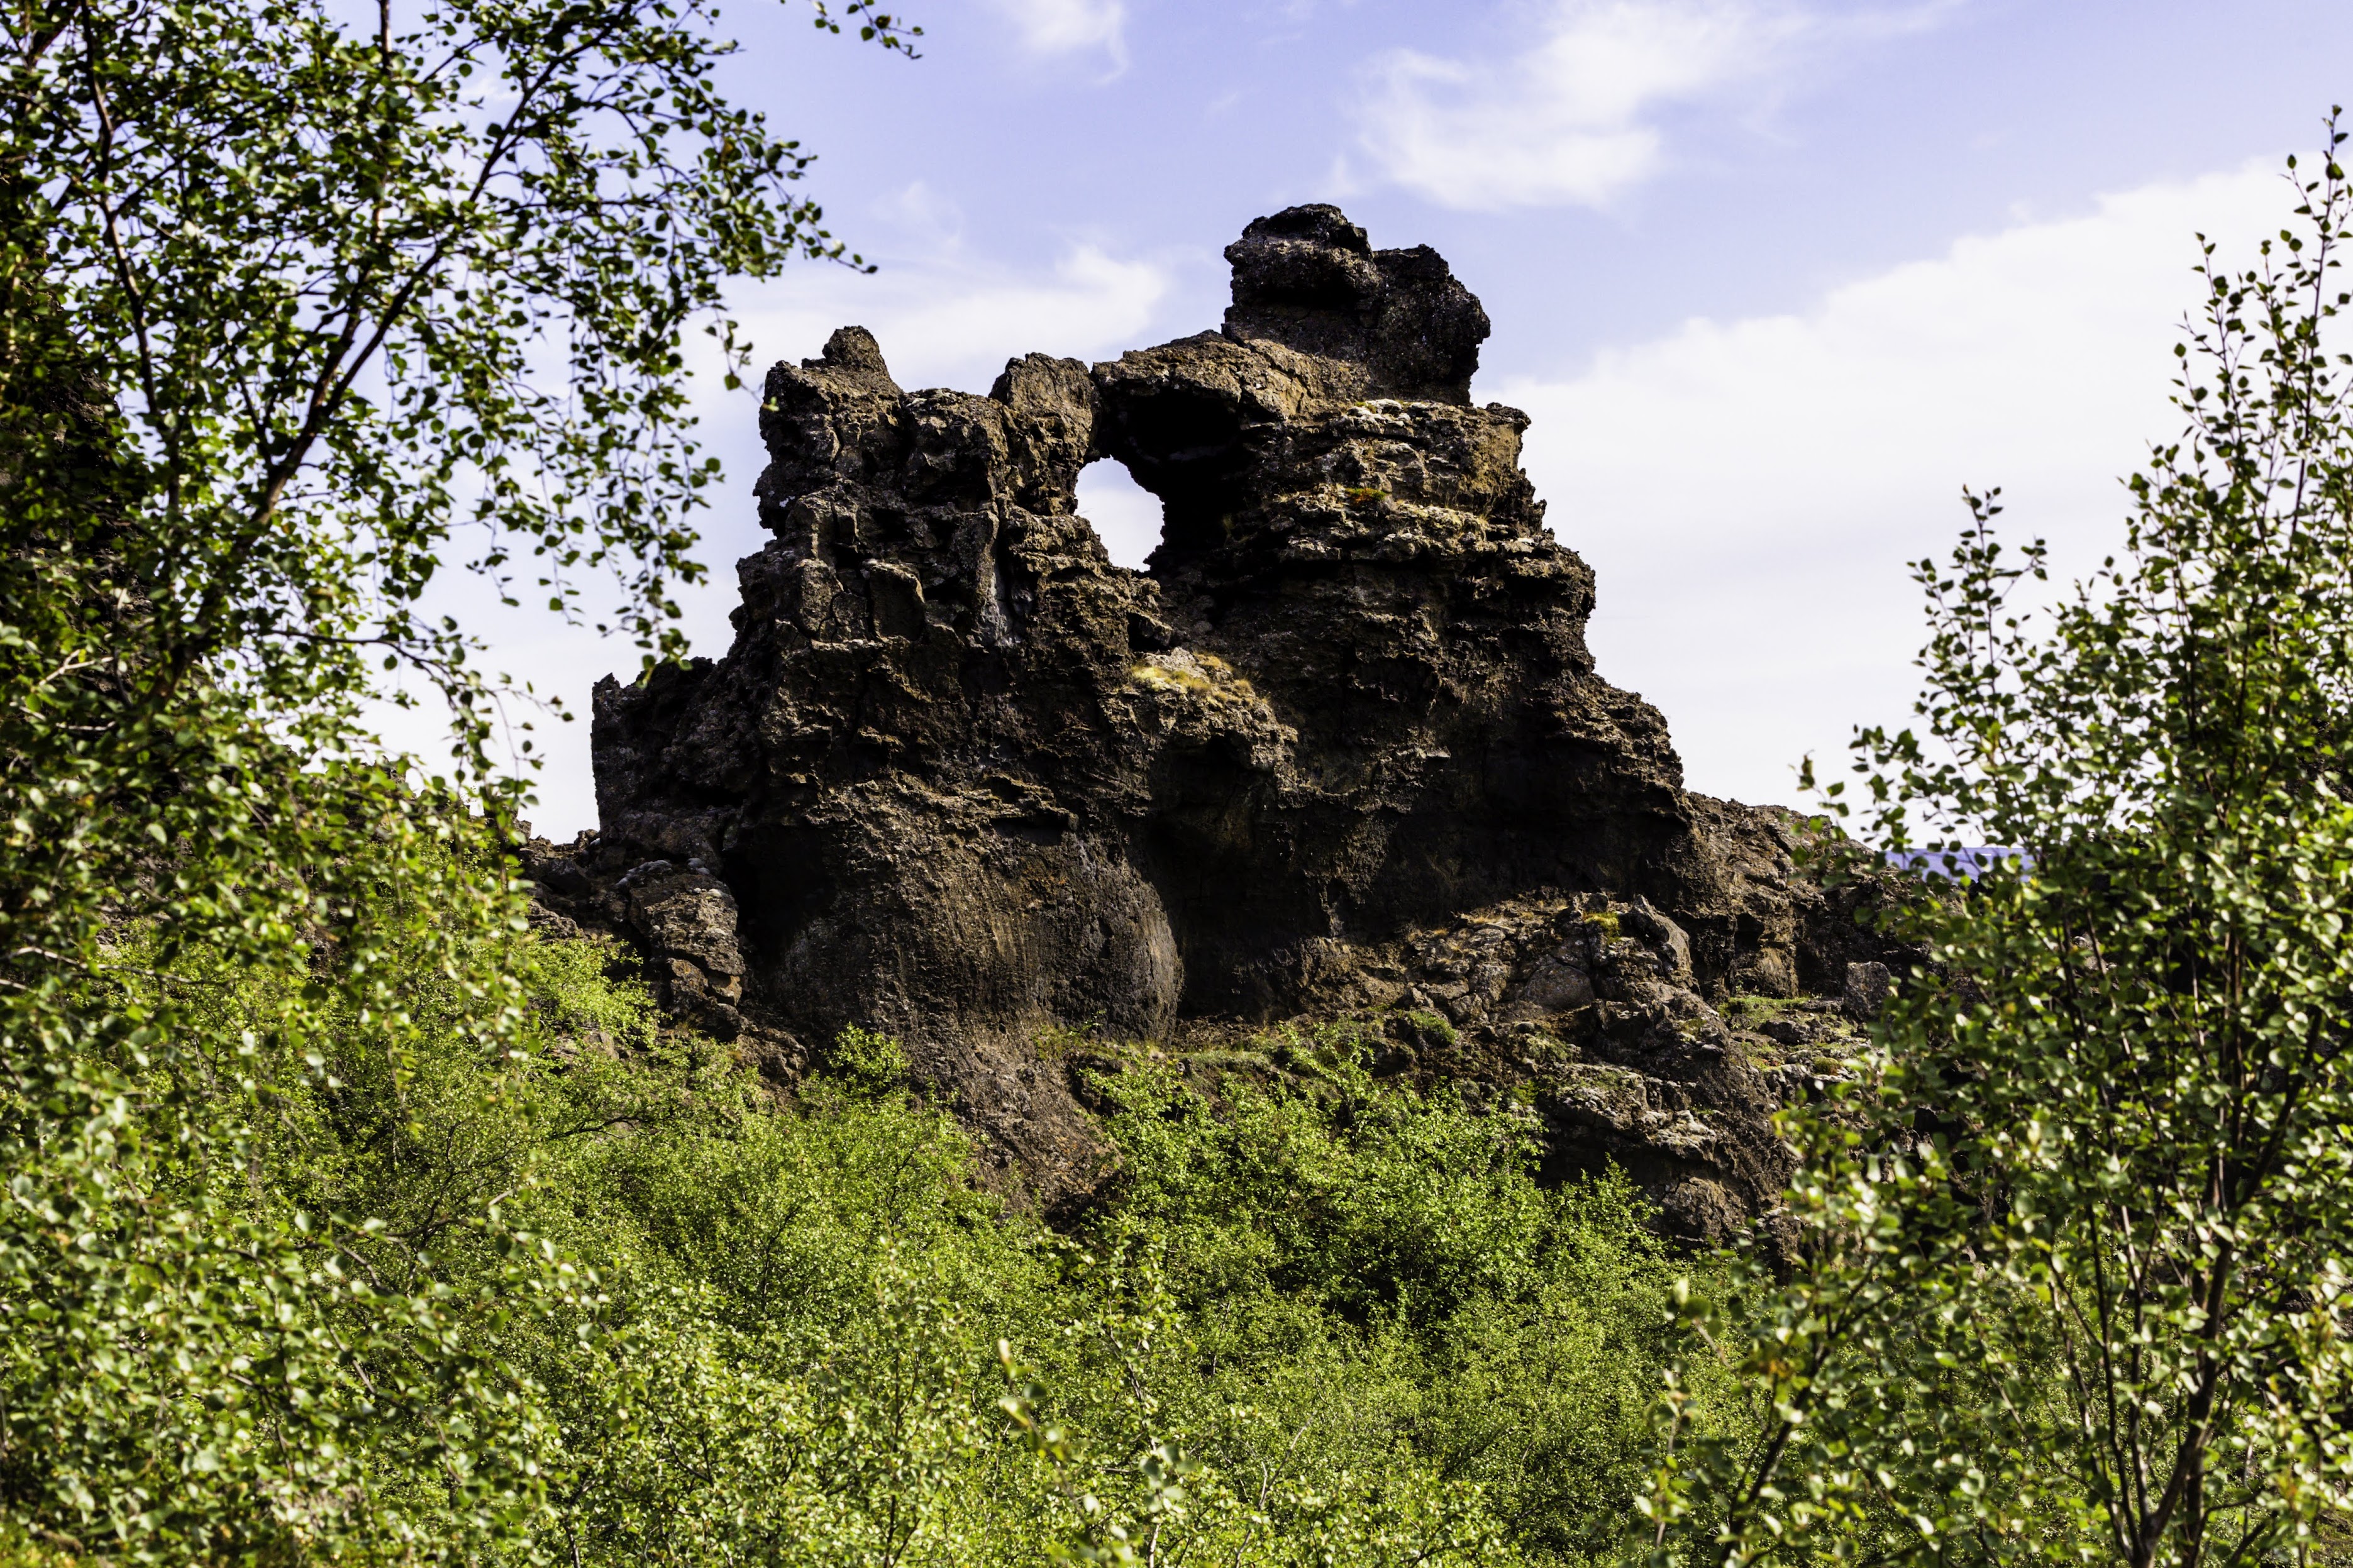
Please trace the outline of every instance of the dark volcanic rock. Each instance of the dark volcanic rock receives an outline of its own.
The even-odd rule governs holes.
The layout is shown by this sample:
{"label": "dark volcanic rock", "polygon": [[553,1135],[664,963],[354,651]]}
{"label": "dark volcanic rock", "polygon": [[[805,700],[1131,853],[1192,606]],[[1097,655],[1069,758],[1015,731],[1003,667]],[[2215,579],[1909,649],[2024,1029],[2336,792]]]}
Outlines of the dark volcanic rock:
{"label": "dark volcanic rock", "polygon": [[[596,689],[594,742],[602,834],[531,860],[552,911],[628,931],[678,1008],[790,1074],[849,1024],[889,1030],[994,1144],[996,1159],[1048,1200],[1087,1185],[1095,1154],[1085,1115],[1032,1042],[1053,1025],[1150,1039],[1314,1013],[1444,1017],[1452,1045],[1400,1043],[1400,1058],[1527,1083],[1570,1165],[1614,1157],[1645,1181],[1682,1231],[1714,1235],[1771,1200],[1781,1158],[1764,1120],[1779,1090],[1747,1064],[1707,996],[1847,990],[1848,967],[1892,956],[1795,865],[1799,820],[1689,795],[1659,712],[1598,677],[1583,637],[1595,595],[1590,568],[1553,539],[1518,460],[1524,414],[1467,400],[1486,316],[1433,251],[1375,251],[1335,208],[1315,205],[1259,220],[1228,253],[1236,277],[1225,328],[1089,367],[1036,354],[1010,363],[988,395],[899,389],[869,332],[845,327],[817,359],[770,373],[761,422],[772,461],[755,490],[774,542],[738,565],[744,595],[730,654]],[[1072,501],[1080,469],[1113,456],[1165,503],[1165,536],[1146,575],[1113,566]],[[1477,963],[1448,956],[1447,931],[1477,934]]]}
{"label": "dark volcanic rock", "polygon": [[1238,342],[1266,342],[1329,362],[1328,376],[1353,386],[1352,395],[1430,400],[1467,406],[1480,344],[1490,333],[1490,322],[1477,300],[1454,278],[1441,256],[1428,247],[1374,252],[1364,232],[1334,206],[1314,204],[1257,220],[1223,253],[1234,269],[1231,307],[1225,315],[1224,335]]}

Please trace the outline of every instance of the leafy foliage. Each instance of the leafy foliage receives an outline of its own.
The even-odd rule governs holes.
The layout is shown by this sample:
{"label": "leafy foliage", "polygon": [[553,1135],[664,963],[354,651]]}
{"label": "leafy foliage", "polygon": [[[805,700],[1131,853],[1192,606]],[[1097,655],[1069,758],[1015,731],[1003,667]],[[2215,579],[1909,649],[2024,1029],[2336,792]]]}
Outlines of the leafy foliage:
{"label": "leafy foliage", "polygon": [[[532,1222],[596,1265],[639,1342],[713,1346],[736,1391],[716,1400],[706,1385],[668,1420],[713,1444],[755,1434],[764,1457],[650,1463],[638,1448],[600,1468],[617,1487],[653,1474],[712,1478],[674,1493],[669,1516],[706,1554],[761,1556],[789,1520],[818,1559],[1026,1563],[1046,1546],[1082,1560],[1589,1562],[1610,1555],[1650,1440],[1647,1406],[1680,1333],[1660,1308],[1672,1267],[1622,1180],[1565,1193],[1539,1188],[1523,1137],[1452,1102],[1377,1087],[1349,1061],[1341,1090],[1228,1082],[1215,1105],[1140,1049],[1101,1086],[1123,1106],[1107,1121],[1124,1170],[1124,1194],[1075,1237],[1062,1237],[971,1189],[969,1146],[951,1120],[859,1071],[820,1081],[788,1115],[720,1101],[577,1146],[532,1202],[569,1209]],[[1366,1251],[1383,1226],[1421,1233],[1406,1246]],[[886,1053],[872,1037],[840,1059]]]}
{"label": "leafy foliage", "polygon": [[[1905,917],[1936,962],[1897,996],[1843,1098],[1789,1121],[1809,1162],[1789,1202],[1804,1245],[1786,1282],[1663,1252],[1621,1178],[1548,1191],[1514,1118],[1375,1082],[1346,1030],[1265,1042],[1263,1081],[1123,1047],[1097,1078],[1116,1180],[1077,1235],[1060,1235],[974,1186],[965,1135],[912,1088],[896,1043],[853,1029],[788,1106],[713,1044],[665,1028],[603,949],[535,937],[496,845],[517,796],[488,766],[501,700],[462,628],[421,606],[452,560],[569,616],[610,576],[614,626],[664,658],[706,487],[681,383],[693,325],[733,383],[743,359],[722,286],[797,257],[856,262],[792,190],[809,160],[712,86],[727,44],[700,0],[439,0],[415,15],[293,0],[19,0],[0,16],[0,1562],[871,1563],[1588,1563],[1620,1558],[1634,1490],[1662,1559],[2281,1560],[2328,1540],[2348,1508],[2347,1075],[2353,464],[2340,368],[2323,349],[2353,194],[2331,153],[2257,270],[2208,270],[2208,315],[2183,348],[2187,438],[2152,456],[2127,551],[2043,629],[2010,605],[2044,556],[2002,553],[1991,496],[1932,595],[1924,732],[1861,737],[1876,829],[2025,850]],[[413,677],[451,706],[453,767],[421,786],[361,721]],[[857,0],[816,25],[906,52],[915,30]]]}
{"label": "leafy foliage", "polygon": [[[474,814],[451,789],[414,790],[359,721],[386,668],[420,672],[453,703],[458,786],[488,791],[491,704],[462,631],[417,607],[463,525],[481,537],[472,565],[510,586],[520,556],[558,608],[576,604],[578,571],[617,570],[622,626],[657,654],[670,649],[668,584],[694,575],[685,516],[709,479],[683,416],[683,333],[705,318],[732,364],[721,280],[838,248],[787,188],[806,160],[710,87],[723,44],[698,7],[438,5],[412,17],[276,1],[27,4],[0,10],[0,1499],[40,1549],[139,1560],[480,1556],[534,1535],[544,1514],[545,1407],[503,1345],[565,1321],[596,1335],[583,1277],[496,1206],[529,1139],[427,1093],[419,1052],[456,1048],[495,1066],[525,1052],[524,988],[503,958],[521,906]],[[909,35],[862,3],[844,14],[894,47]]]}
{"label": "leafy foliage", "polygon": [[[661,1031],[641,990],[607,976],[611,952],[508,930],[477,956],[518,987],[513,1029],[485,1050],[465,973],[417,963],[431,939],[387,910],[406,1019],[396,1047],[356,1016],[339,1020],[322,1061],[260,1058],[248,1163],[212,1173],[215,1221],[306,1237],[308,1271],[272,1300],[337,1342],[380,1391],[401,1368],[474,1370],[438,1405],[359,1400],[313,1378],[350,1476],[377,1496],[376,1536],[311,1534],[300,1550],[364,1557],[427,1553],[662,1562],[1032,1563],[1044,1550],[1087,1561],[1585,1563],[1610,1556],[1650,1440],[1646,1408],[1665,1359],[1689,1345],[1659,1306],[1675,1269],[1623,1180],[1547,1192],[1512,1122],[1369,1080],[1345,1036],[1326,1043],[1324,1078],[1222,1084],[1214,1101],[1140,1047],[1104,1081],[1125,1190],[1077,1237],[1060,1236],[972,1185],[973,1146],[953,1119],[887,1076],[894,1043],[860,1036],[786,1108],[712,1043]],[[492,1416],[516,1479],[464,1534],[433,1445],[435,1412],[475,1426],[464,1454],[484,1492]],[[326,1280],[422,1299],[447,1342],[390,1344],[380,1304],[343,1302]],[[286,998],[241,982],[210,993],[214,1029],[259,1033]],[[370,1215],[331,1236],[297,1215]],[[183,1407],[185,1375],[153,1408]],[[261,1539],[210,1549],[269,1552]]]}
{"label": "leafy foliage", "polygon": [[[1089,1425],[1113,1430],[1132,1420],[1131,1453],[1174,1436],[1212,1479],[1189,1481],[1204,1550],[1223,1559],[1260,1531],[1293,1542],[1328,1538],[1336,1561],[1410,1559],[1435,1540],[1482,1559],[1591,1563],[1613,1556],[1651,1440],[1649,1415],[1663,1366],[1688,1343],[1662,1309],[1679,1264],[1645,1227],[1646,1209],[1620,1177],[1560,1191],[1536,1183],[1533,1141],[1516,1121],[1378,1085],[1366,1075],[1365,1045],[1343,1027],[1275,1042],[1275,1054],[1316,1070],[1285,1087],[1229,1079],[1211,1100],[1163,1063],[1136,1062],[1103,1086],[1120,1107],[1108,1122],[1126,1162],[1120,1201],[1089,1241],[1103,1269],[1162,1324],[1152,1353],[1133,1352],[1122,1376],[1141,1396],[1124,1411],[1092,1404]],[[1049,1365],[1057,1387],[1103,1388],[1082,1358]],[[1728,1385],[1707,1384],[1705,1422],[1713,1431],[1735,1405]],[[1348,1510],[1321,1470],[1366,1486]]]}
{"label": "leafy foliage", "polygon": [[1736,1562],[1855,1556],[2185,1563],[2270,1562],[2306,1552],[2353,1499],[2347,1239],[2353,1235],[2353,1069],[2345,1029],[2353,1011],[2353,809],[2344,794],[2353,661],[2353,430],[2331,325],[2349,301],[2336,276],[2353,207],[2334,129],[2318,174],[2293,172],[2298,216],[2247,272],[2225,272],[2205,247],[2206,306],[2181,349],[2187,434],[2130,483],[2136,513],[2126,552],[2042,625],[2011,607],[2013,590],[2045,574],[2040,545],[2013,559],[1994,541],[1989,496],[1948,568],[1919,567],[1933,606],[1922,736],[1867,731],[1858,739],[1874,826],[1897,848],[1921,822],[1945,842],[2016,845],[2027,856],[1911,914],[1937,971],[1916,976],[1893,1006],[1856,1094],[1798,1128],[1810,1162],[1791,1197],[1810,1247],[1792,1286],[1771,1293],[1745,1363],[1765,1424],[1753,1447],[1684,1444],[1645,1499],[1667,1556]]}

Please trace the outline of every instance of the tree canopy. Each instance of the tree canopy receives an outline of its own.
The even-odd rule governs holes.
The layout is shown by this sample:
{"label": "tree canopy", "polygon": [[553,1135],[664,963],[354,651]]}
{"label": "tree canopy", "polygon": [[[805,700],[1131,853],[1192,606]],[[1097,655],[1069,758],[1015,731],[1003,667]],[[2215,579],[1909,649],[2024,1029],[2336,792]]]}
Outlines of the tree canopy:
{"label": "tree canopy", "polygon": [[1971,498],[1973,523],[1947,564],[1919,563],[1932,624],[1918,731],[1864,731],[1856,742],[1873,837],[1898,849],[1995,844],[2023,851],[1925,895],[1905,921],[1930,960],[1894,1003],[1846,1097],[1791,1121],[1808,1162],[1789,1197],[1804,1239],[1794,1279],[1757,1292],[1757,1320],[1737,1331],[1758,1419],[1752,1442],[1683,1447],[1662,1468],[1645,1501],[1666,1559],[1731,1563],[1859,1557],[2235,1565],[2337,1551],[2353,1487],[2353,1345],[2345,1335],[2353,1227],[2353,806],[2346,794],[2353,712],[2353,426],[2337,321],[2349,302],[2339,275],[2353,208],[2335,125],[2316,169],[2289,163],[2296,218],[2235,270],[2203,241],[2204,305],[2178,348],[2183,437],[2158,447],[2128,487],[2134,514],[2125,549],[2055,608],[2030,613],[2018,592],[2048,580],[2042,545],[2009,554],[1994,536],[1998,497]]}
{"label": "tree canopy", "polygon": [[[809,156],[713,86],[729,43],[704,5],[444,2],[358,11],[304,0],[30,0],[0,12],[0,1491],[21,1518],[108,1554],[212,1559],[356,1549],[461,1557],[521,1527],[544,1487],[517,1370],[483,1352],[482,1322],[587,1304],[577,1274],[482,1204],[406,1231],[360,1206],[299,1201],[269,1176],[301,1094],[352,1098],[354,1049],[382,1074],[384,1139],[421,1137],[401,1100],[420,1036],[417,966],[451,990],[441,1028],[491,1061],[520,1048],[523,994],[494,940],[521,916],[516,889],[481,837],[512,795],[489,770],[490,699],[463,628],[419,611],[427,584],[454,559],[570,615],[598,572],[614,579],[617,626],[658,658],[676,648],[670,586],[697,576],[689,517],[715,470],[695,447],[683,380],[688,333],[711,331],[732,374],[742,352],[722,306],[724,282],[804,258],[852,261],[795,188]],[[372,742],[364,710],[405,669],[448,698],[457,754],[445,785],[419,790]],[[906,51],[914,29],[857,0],[817,24]],[[460,1230],[504,1261],[460,1289],[441,1267]],[[410,1482],[384,1482],[384,1445],[411,1449]]]}

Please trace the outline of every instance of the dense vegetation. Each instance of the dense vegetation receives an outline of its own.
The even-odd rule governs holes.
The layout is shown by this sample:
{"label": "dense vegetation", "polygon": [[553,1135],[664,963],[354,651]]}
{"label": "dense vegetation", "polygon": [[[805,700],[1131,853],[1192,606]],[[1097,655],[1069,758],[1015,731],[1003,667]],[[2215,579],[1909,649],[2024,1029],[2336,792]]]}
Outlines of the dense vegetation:
{"label": "dense vegetation", "polygon": [[[1373,1083],[1345,1036],[1302,1044],[1331,1064],[1314,1078],[1228,1082],[1215,1105],[1146,1052],[1105,1076],[1123,1201],[1063,1237],[975,1189],[966,1135],[908,1088],[892,1043],[854,1035],[789,1108],[711,1042],[665,1032],[605,949],[509,931],[477,957],[521,983],[522,1020],[486,1044],[465,979],[406,945],[384,955],[408,974],[397,1045],[354,1014],[290,1041],[280,995],[233,980],[206,997],[221,1035],[258,1042],[221,1096],[238,1110],[240,1160],[162,1161],[145,1198],[259,1235],[289,1234],[277,1322],[237,1321],[246,1362],[208,1403],[164,1366],[140,1422],[87,1406],[13,1436],[7,1480],[16,1527],[71,1552],[176,1550],[204,1556],[518,1552],[592,1562],[1031,1563],[1051,1547],[1217,1563],[1586,1562],[1609,1553],[1641,1468],[1659,1374],[1683,1342],[1662,1304],[1677,1270],[1621,1182],[1546,1191],[1515,1124]],[[373,1521],[285,1476],[282,1426],[238,1385],[266,1375],[274,1338],[291,1331],[334,1346],[303,1425],[349,1449],[344,1484],[371,1492]],[[422,1358],[341,1284],[431,1300],[463,1405],[384,1401]],[[493,1425],[501,1469],[454,1470],[436,1423]],[[108,1505],[143,1479],[153,1500],[144,1518]]]}
{"label": "dense vegetation", "polygon": [[[2353,431],[2331,338],[2353,196],[2334,155],[2295,179],[2299,218],[2246,273],[2210,267],[2207,316],[2183,346],[2184,438],[2153,455],[2117,562],[2039,622],[2012,605],[2042,560],[2000,553],[1986,504],[1950,567],[1924,564],[1933,626],[1920,732],[1861,738],[1873,836],[1899,847],[1917,830],[2029,855],[1905,916],[1936,962],[1902,988],[1842,1100],[1787,1121],[1802,1154],[1789,1272],[1664,1252],[1621,1181],[1547,1189],[1514,1119],[1372,1081],[1345,1031],[1277,1043],[1295,1072],[1188,1076],[1144,1044],[1091,1047],[1115,1171],[1106,1203],[1059,1232],[976,1187],[965,1135],[909,1083],[892,1042],[852,1031],[788,1102],[709,1042],[660,1026],[620,953],[533,935],[499,847],[517,797],[488,767],[497,695],[463,629],[419,608],[453,563],[574,614],[585,572],[614,576],[613,624],[662,658],[709,470],[684,416],[685,334],[704,327],[736,370],[726,279],[843,253],[792,187],[807,159],[712,86],[728,41],[691,3],[445,0],[415,16],[290,0],[21,0],[0,9],[0,1554],[28,1562],[1543,1563],[1907,1559],[2254,1564],[2328,1555],[2353,1505],[2353,1160],[2348,735],[2353,735]],[[444,779],[380,753],[363,719],[392,671],[449,701],[456,753]],[[860,0],[817,20],[902,49],[912,33]]]}

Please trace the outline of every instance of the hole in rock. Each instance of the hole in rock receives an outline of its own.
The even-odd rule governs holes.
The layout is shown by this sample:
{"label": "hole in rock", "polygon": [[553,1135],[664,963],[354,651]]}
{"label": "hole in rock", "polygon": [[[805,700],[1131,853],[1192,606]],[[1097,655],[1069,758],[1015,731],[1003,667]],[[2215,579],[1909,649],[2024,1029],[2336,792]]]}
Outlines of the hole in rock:
{"label": "hole in rock", "polygon": [[1076,510],[1092,525],[1114,564],[1138,571],[1145,570],[1146,559],[1161,542],[1164,521],[1162,501],[1138,485],[1124,466],[1116,459],[1103,458],[1088,466],[1080,474],[1075,485]]}

